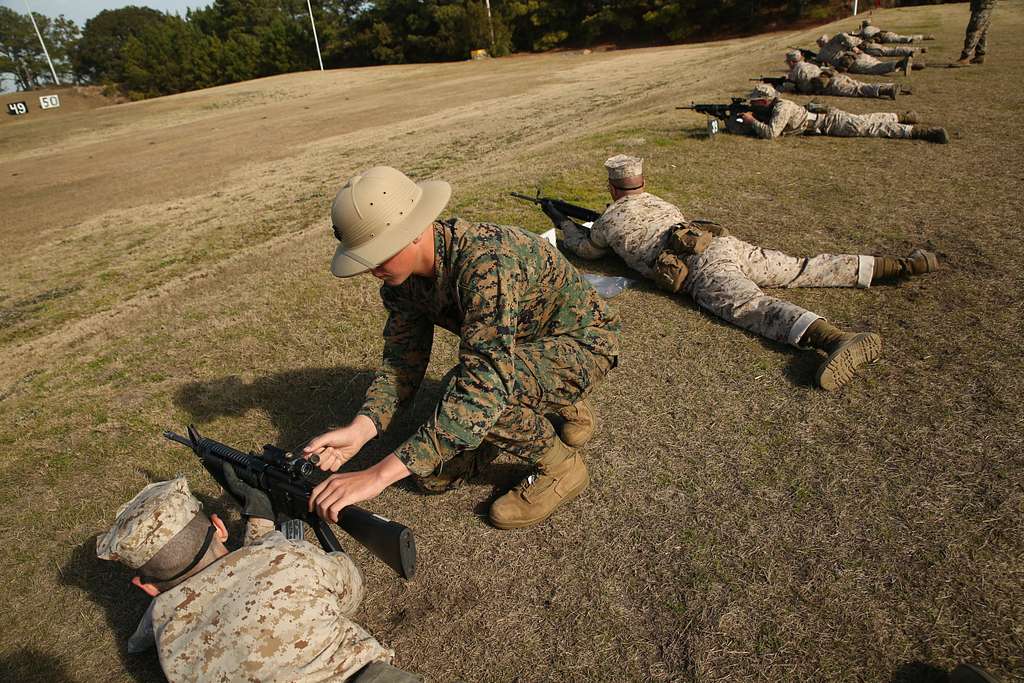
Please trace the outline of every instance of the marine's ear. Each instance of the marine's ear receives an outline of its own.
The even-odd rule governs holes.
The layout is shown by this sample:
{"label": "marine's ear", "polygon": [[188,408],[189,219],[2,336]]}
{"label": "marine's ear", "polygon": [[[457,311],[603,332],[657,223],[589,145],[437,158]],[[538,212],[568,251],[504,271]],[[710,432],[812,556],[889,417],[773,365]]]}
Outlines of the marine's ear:
{"label": "marine's ear", "polygon": [[162,592],[153,583],[143,583],[139,576],[135,576],[131,581],[132,584],[147,594],[151,597],[156,597]]}
{"label": "marine's ear", "polygon": [[216,528],[214,538],[221,542],[222,544],[228,540],[228,532],[226,526],[216,513],[210,515],[211,524]]}

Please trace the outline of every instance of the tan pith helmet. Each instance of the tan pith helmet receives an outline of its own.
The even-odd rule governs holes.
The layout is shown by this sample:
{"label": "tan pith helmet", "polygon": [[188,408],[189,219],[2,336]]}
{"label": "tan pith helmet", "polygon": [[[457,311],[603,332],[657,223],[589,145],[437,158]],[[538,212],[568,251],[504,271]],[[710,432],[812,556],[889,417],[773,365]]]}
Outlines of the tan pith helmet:
{"label": "tan pith helmet", "polygon": [[337,248],[331,264],[331,272],[337,277],[350,277],[376,267],[389,259],[407,246],[440,215],[451,197],[451,186],[445,181],[424,181],[416,183],[399,170],[386,166],[377,166],[351,177],[336,194],[331,209],[331,214],[335,235],[341,243]]}

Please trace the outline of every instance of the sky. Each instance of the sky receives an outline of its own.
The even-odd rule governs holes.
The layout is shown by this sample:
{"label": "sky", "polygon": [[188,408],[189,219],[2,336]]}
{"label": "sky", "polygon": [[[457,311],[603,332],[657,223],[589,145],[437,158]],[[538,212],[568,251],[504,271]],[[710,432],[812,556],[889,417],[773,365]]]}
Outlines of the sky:
{"label": "sky", "polygon": [[[211,0],[139,0],[124,2],[113,0],[28,0],[28,4],[34,12],[53,17],[62,14],[71,19],[81,28],[87,20],[105,9],[116,9],[130,5],[143,6],[162,11],[184,14],[188,7],[203,7],[211,4]],[[25,0],[0,0],[0,5],[10,8],[22,14],[26,14]]]}

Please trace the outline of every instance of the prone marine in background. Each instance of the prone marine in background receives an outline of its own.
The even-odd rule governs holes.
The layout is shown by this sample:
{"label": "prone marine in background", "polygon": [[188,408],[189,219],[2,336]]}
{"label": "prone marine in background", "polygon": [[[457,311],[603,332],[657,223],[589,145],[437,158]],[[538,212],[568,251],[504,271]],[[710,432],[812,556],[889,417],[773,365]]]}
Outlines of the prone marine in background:
{"label": "prone marine in background", "polygon": [[762,83],[755,86],[749,97],[750,111],[725,121],[726,130],[731,133],[769,139],[787,135],[821,135],[839,137],[867,137],[926,140],[930,142],[946,144],[950,140],[945,128],[920,125],[916,112],[852,114],[830,106],[824,113],[815,113],[796,103],[782,98],[772,86]]}
{"label": "prone marine in background", "polygon": [[812,257],[796,257],[743,242],[718,226],[688,221],[676,206],[646,191],[642,159],[621,154],[606,160],[609,193],[613,201],[587,232],[548,203],[541,207],[564,236],[563,246],[586,260],[601,258],[610,251],[667,292],[688,294],[701,308],[722,319],[758,335],[805,350],[825,352],[826,356],[816,372],[816,385],[830,391],[851,381],[857,368],[880,358],[881,338],[875,333],[857,333],[839,329],[817,314],[789,302],[765,294],[760,287],[864,287],[930,272],[939,267],[936,255],[920,249],[903,258],[824,254]]}

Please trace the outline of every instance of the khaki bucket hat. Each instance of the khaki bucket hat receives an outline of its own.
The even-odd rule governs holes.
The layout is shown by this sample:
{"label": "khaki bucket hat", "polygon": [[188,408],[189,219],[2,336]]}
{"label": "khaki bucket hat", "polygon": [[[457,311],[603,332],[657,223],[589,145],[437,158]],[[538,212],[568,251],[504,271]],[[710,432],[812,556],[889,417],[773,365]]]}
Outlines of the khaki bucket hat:
{"label": "khaki bucket hat", "polygon": [[331,272],[337,277],[350,277],[374,268],[386,261],[410,244],[431,223],[440,215],[451,197],[451,186],[445,181],[425,181],[416,183],[399,170],[386,166],[376,166],[350,178],[336,194],[331,209],[334,232],[339,242],[331,264]]}

